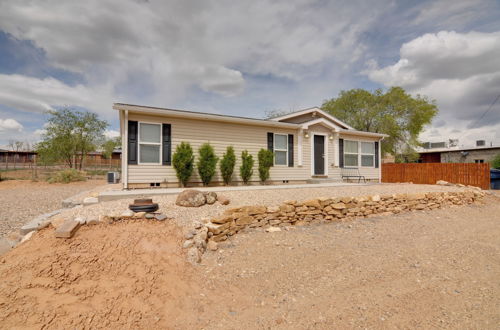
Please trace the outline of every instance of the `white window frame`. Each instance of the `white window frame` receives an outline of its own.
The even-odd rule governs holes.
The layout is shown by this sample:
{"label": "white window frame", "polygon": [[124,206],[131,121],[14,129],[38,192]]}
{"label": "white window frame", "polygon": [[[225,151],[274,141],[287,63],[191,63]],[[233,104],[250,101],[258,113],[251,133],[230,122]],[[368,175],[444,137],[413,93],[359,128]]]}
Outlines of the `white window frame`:
{"label": "white window frame", "polygon": [[[288,147],[289,149],[288,142],[288,134],[274,133],[273,134],[273,152],[274,160],[273,162],[274,166],[283,166],[287,167],[288,165]],[[286,145],[286,149],[282,149],[276,148],[276,136],[278,135],[285,136]],[[276,164],[276,156],[275,151],[286,152],[286,158],[285,156],[286,164]]]}
{"label": "white window frame", "polygon": [[[350,168],[351,167],[356,167],[356,168],[360,167],[360,145],[361,145],[360,141],[356,140],[350,140],[344,139],[344,146],[343,157],[344,167]],[[345,154],[352,155],[357,155],[358,160],[358,164],[357,166],[347,165],[346,164]],[[357,144],[357,153],[354,153],[346,152],[345,143],[347,141],[352,142],[356,142]]]}
{"label": "white window frame", "polygon": [[[138,143],[138,153],[137,157],[138,165],[161,165],[162,163],[163,156],[162,154],[163,150],[162,145],[162,125],[161,123],[153,122],[138,122],[138,135],[137,139]],[[145,124],[156,125],[160,126],[160,141],[159,143],[153,142],[141,142],[141,135],[140,133],[141,129],[141,124]],[[142,144],[147,145],[158,145],[159,147],[159,162],[157,163],[146,162],[146,163],[141,162],[141,146]]]}
{"label": "white window frame", "polygon": [[[360,141],[359,144],[359,152],[360,154],[359,159],[359,163],[360,167],[369,168],[375,168],[375,156],[376,152],[375,143],[374,141]],[[361,148],[362,143],[372,143],[373,145],[374,153],[372,154],[366,153],[362,153],[362,146]],[[373,156],[373,165],[371,166],[363,166],[362,163],[362,157],[363,155],[368,156]]]}
{"label": "white window frame", "polygon": [[[358,153],[357,151],[358,159],[358,166],[356,166],[356,168],[375,168],[375,162],[377,150],[375,150],[375,141],[363,140],[354,140],[344,139],[344,146],[346,141],[357,142],[358,146]],[[373,143],[374,145],[374,154],[362,153],[362,146],[361,148],[362,143]],[[363,166],[362,163],[362,155],[369,156],[373,156],[373,166]],[[345,156],[346,154],[353,155],[356,153],[347,153],[345,150],[345,146],[344,148],[344,156],[343,154],[344,160],[344,167],[353,167],[355,166],[347,166],[345,160]]]}

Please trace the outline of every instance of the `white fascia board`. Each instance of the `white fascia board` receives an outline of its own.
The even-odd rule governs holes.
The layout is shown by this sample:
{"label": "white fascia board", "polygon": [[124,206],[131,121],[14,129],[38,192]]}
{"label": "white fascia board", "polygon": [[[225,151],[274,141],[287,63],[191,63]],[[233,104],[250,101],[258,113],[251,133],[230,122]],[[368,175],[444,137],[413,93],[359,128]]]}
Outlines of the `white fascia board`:
{"label": "white fascia board", "polygon": [[339,133],[345,135],[367,136],[372,137],[376,137],[382,139],[389,136],[387,134],[377,133],[361,131],[353,130],[340,130]]}
{"label": "white fascia board", "polygon": [[306,130],[311,126],[317,124],[322,124],[327,127],[337,132],[341,128],[333,124],[329,121],[323,118],[319,118],[308,122],[302,123],[302,129]]}

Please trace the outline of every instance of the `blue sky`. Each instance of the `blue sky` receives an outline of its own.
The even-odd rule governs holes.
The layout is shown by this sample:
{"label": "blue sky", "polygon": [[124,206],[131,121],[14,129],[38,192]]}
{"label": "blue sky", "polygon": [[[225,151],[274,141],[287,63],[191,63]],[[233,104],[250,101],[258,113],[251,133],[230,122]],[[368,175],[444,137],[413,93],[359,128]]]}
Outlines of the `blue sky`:
{"label": "blue sky", "polygon": [[110,122],[110,135],[117,134],[117,114],[111,109],[113,101],[262,118],[267,110],[296,110],[321,104],[325,99],[337,96],[339,91],[354,88],[376,89],[399,85],[412,93],[426,95],[437,101],[441,113],[421,137],[425,140],[440,140],[459,137],[462,145],[479,138],[500,143],[500,104],[496,105],[480,123],[475,122],[500,92],[500,2],[495,0],[379,1],[271,1],[259,0],[248,2],[220,1],[201,1],[91,0],[80,3],[57,0],[40,1],[8,0],[0,2],[0,147],[10,140],[37,141],[43,129],[46,111],[64,106],[89,109]]}

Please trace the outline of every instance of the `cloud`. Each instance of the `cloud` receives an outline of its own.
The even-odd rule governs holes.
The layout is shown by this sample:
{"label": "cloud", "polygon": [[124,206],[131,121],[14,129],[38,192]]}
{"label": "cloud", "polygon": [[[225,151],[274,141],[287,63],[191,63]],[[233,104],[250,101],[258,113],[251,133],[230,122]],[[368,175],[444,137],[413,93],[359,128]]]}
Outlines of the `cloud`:
{"label": "cloud", "polygon": [[120,132],[115,130],[106,130],[104,133],[105,137],[109,139],[118,137],[120,136]]}
{"label": "cloud", "polygon": [[14,119],[9,118],[7,119],[1,119],[0,117],[0,132],[11,131],[16,131],[21,132],[23,128],[23,126],[18,122]]}
{"label": "cloud", "polygon": [[[474,134],[485,134],[493,136],[493,130],[500,128],[500,118],[499,103],[481,122],[477,120],[488,108],[500,92],[500,32],[483,33],[479,32],[459,33],[451,31],[442,31],[435,34],[426,34],[402,45],[400,51],[400,59],[394,64],[379,68],[374,60],[368,63],[368,68],[365,72],[371,80],[387,86],[402,86],[412,93],[426,95],[437,101],[440,112],[434,126],[439,128],[443,134],[456,136],[473,135],[473,131],[466,131],[471,128],[484,128],[484,131],[476,130]],[[462,130],[462,134],[451,133],[458,127]],[[437,136],[434,131],[427,136]]]}

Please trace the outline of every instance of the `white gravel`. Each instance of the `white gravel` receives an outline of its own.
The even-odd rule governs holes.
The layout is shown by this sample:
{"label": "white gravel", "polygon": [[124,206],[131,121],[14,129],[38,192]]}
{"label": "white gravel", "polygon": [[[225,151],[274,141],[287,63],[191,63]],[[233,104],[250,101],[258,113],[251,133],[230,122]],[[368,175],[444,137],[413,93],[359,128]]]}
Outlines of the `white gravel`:
{"label": "white gravel", "polygon": [[[405,184],[379,184],[367,186],[349,186],[318,188],[280,189],[237,191],[230,191],[218,193],[229,198],[231,202],[229,205],[224,206],[217,203],[196,208],[180,207],[175,205],[175,200],[178,195],[152,196],[154,202],[159,204],[159,211],[176,220],[179,225],[186,227],[190,227],[193,221],[202,219],[206,217],[212,217],[220,214],[226,209],[246,205],[277,205],[286,200],[296,200],[300,201],[318,197],[353,196],[359,196],[379,194],[409,193],[422,192],[449,191],[458,191],[464,188],[446,186]],[[133,199],[123,199],[121,200],[111,201],[69,210],[64,212],[60,216],[67,219],[78,217],[91,218],[101,215],[119,215],[123,212],[128,209],[128,205],[133,202]]]}

